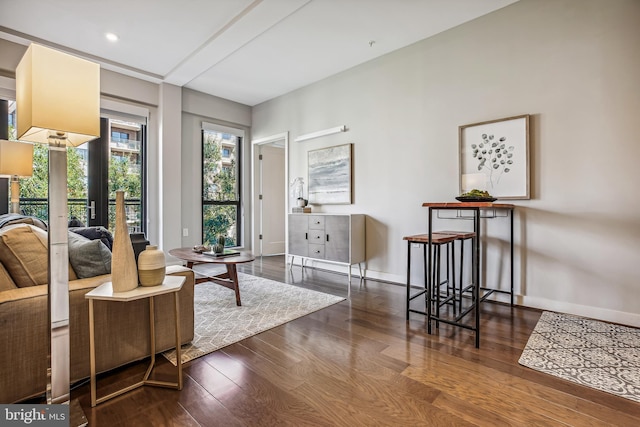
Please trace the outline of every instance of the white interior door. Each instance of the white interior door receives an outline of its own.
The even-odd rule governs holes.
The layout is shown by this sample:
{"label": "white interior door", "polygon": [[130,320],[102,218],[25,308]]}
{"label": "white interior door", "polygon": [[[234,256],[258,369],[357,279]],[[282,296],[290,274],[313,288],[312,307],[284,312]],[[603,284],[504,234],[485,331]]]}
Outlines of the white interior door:
{"label": "white interior door", "polygon": [[262,142],[254,142],[254,157],[255,161],[254,176],[254,243],[253,250],[256,255],[264,256],[284,254],[286,250],[286,230],[287,194],[287,169],[286,136]]}
{"label": "white interior door", "polygon": [[270,255],[281,254],[285,253],[285,223],[284,208],[286,196],[284,166],[285,160],[283,147],[271,145],[260,145],[260,183],[261,191],[260,204],[261,226],[260,230],[261,240],[261,255],[265,256]]}

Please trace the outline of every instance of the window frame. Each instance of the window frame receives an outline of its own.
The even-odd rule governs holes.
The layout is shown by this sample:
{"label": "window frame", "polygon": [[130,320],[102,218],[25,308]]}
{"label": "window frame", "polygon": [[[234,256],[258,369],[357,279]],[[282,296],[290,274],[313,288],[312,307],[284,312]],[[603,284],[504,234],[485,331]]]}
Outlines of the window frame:
{"label": "window frame", "polygon": [[[200,143],[201,153],[201,168],[200,172],[201,178],[201,187],[200,192],[201,202],[200,217],[201,229],[201,243],[206,244],[205,235],[205,224],[204,211],[207,206],[234,206],[236,210],[235,218],[236,222],[235,226],[236,230],[235,237],[236,245],[232,248],[238,248],[243,246],[243,215],[242,211],[243,189],[242,183],[243,159],[244,130],[215,125],[203,122],[201,132],[201,139]],[[236,152],[236,187],[237,189],[236,200],[217,201],[205,199],[204,193],[205,183],[205,176],[204,172],[205,166],[205,134],[206,132],[231,134],[237,138],[235,150]],[[226,158],[222,156],[222,147],[221,150],[221,158]]]}

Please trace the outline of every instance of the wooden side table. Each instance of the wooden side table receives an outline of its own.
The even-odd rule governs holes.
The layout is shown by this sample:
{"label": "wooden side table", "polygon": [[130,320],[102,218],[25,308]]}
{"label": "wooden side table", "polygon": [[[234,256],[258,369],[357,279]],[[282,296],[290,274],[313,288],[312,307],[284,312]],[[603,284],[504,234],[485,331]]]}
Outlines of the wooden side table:
{"label": "wooden side table", "polygon": [[[180,276],[166,276],[162,284],[157,286],[144,287],[140,286],[130,291],[117,293],[113,291],[111,282],[104,283],[86,294],[85,298],[89,300],[89,323],[91,383],[91,406],[94,407],[98,404],[144,385],[182,389],[182,375],[180,327],[179,300],[179,292],[187,278]],[[149,300],[151,362],[142,380],[134,384],[102,397],[97,398],[96,381],[95,327],[94,320],[94,300],[127,302],[146,298]],[[173,293],[174,299],[174,306],[176,337],[177,382],[150,380],[149,377],[155,364],[156,347],[155,342],[154,307],[154,296]]]}

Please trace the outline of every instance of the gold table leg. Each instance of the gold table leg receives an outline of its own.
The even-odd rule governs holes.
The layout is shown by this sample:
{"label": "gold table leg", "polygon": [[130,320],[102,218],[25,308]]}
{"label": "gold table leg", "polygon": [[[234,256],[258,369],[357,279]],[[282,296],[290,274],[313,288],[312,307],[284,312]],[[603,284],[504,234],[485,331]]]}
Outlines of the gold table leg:
{"label": "gold table leg", "polygon": [[176,332],[176,349],[177,381],[173,382],[153,380],[148,379],[154,367],[156,355],[155,324],[155,311],[154,296],[149,297],[150,323],[150,333],[151,361],[142,380],[129,386],[97,399],[96,381],[95,344],[94,317],[94,312],[93,299],[89,299],[89,327],[90,349],[91,381],[91,406],[94,407],[98,404],[145,385],[174,388],[182,391],[183,381],[181,355],[181,338],[179,308],[179,299],[178,292],[173,292],[174,298],[174,316]]}

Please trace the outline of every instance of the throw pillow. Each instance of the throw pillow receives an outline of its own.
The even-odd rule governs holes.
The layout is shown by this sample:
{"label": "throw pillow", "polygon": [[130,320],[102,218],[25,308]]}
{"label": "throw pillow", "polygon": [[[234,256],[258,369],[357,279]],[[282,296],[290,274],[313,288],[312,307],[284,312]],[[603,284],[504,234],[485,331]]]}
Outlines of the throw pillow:
{"label": "throw pillow", "polygon": [[[36,226],[27,224],[15,224],[0,228],[0,260],[18,287],[23,287],[46,284],[48,280],[48,237],[47,232]],[[69,263],[68,268],[69,280],[76,280],[77,276]]]}
{"label": "throw pillow", "polygon": [[16,289],[17,287],[9,274],[1,263],[0,264],[0,291],[3,291],[11,289]]}
{"label": "throw pillow", "polygon": [[106,245],[109,250],[112,250],[113,241],[113,237],[110,231],[104,227],[100,226],[92,226],[88,227],[76,227],[70,228],[68,230],[85,237],[91,240],[99,239]]}
{"label": "throw pillow", "polygon": [[76,217],[74,216],[72,216],[68,223],[68,226],[69,228],[74,227],[85,227],[85,224]]}
{"label": "throw pillow", "polygon": [[[23,287],[46,284],[48,279],[48,260],[47,233],[43,230],[34,226],[25,224],[16,224],[5,227],[0,230],[0,260],[7,270],[18,287]],[[45,236],[37,236],[38,232]]]}
{"label": "throw pillow", "polygon": [[111,273],[111,252],[101,240],[91,240],[73,232],[69,232],[69,259],[74,270],[78,278],[86,278]]}

